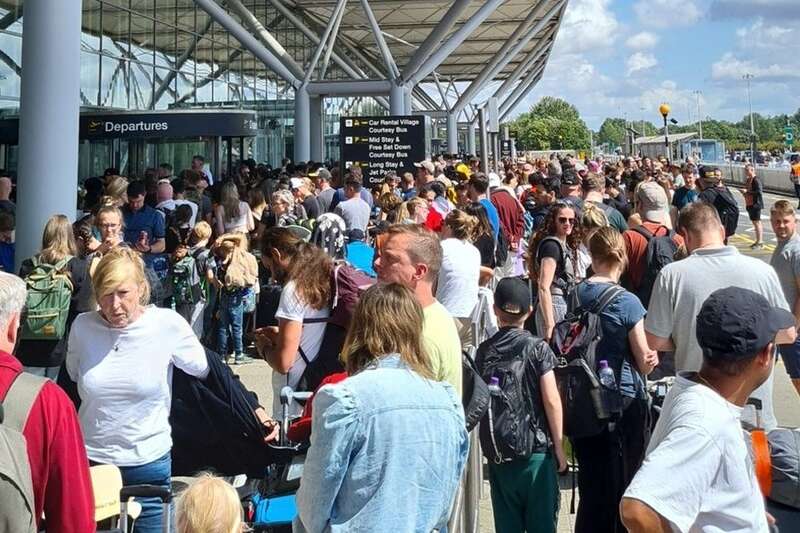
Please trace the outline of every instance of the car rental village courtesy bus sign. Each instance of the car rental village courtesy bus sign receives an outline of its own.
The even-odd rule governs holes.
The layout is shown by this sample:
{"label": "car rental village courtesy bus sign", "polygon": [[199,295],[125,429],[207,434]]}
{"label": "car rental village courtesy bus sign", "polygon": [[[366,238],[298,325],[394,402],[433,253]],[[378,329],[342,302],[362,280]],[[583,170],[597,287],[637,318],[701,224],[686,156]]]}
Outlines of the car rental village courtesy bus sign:
{"label": "car rental village courtesy bus sign", "polygon": [[425,159],[428,154],[427,123],[428,117],[423,115],[405,116],[344,117],[340,119],[340,138],[341,156],[340,160],[342,175],[352,166],[358,166],[362,168],[364,186],[370,187],[381,182],[386,172],[393,171],[400,177],[405,171],[415,173],[414,163]]}

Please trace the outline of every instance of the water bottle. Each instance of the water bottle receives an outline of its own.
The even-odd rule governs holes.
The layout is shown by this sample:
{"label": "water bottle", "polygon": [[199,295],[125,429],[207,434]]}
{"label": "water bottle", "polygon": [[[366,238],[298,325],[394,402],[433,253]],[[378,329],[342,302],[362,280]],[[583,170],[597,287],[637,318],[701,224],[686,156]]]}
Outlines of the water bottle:
{"label": "water bottle", "polygon": [[[487,411],[488,423],[488,431],[492,449],[489,451],[495,463],[498,464],[502,463],[504,458],[502,453],[498,446],[496,437],[495,435],[493,407],[495,401],[492,399],[489,404]],[[488,389],[491,397],[502,397],[502,390],[500,386],[500,379],[496,376],[492,376],[489,381],[488,385]]]}
{"label": "water bottle", "polygon": [[614,371],[609,365],[607,360],[600,360],[598,375],[601,386],[604,407],[606,412],[610,415],[618,414],[621,409],[620,400],[615,377]]}
{"label": "water bottle", "polygon": [[488,388],[490,395],[500,395],[502,391],[500,387],[500,379],[496,376],[492,376],[489,381]]}

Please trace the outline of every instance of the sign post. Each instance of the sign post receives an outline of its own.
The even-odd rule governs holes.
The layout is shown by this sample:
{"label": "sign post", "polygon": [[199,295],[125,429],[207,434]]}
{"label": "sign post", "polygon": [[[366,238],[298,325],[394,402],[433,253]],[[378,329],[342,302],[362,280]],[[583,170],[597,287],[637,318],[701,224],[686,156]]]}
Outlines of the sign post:
{"label": "sign post", "polygon": [[794,133],[792,125],[787,125],[784,129],[785,146],[792,147],[794,143]]}
{"label": "sign post", "polygon": [[429,154],[429,142],[426,124],[429,118],[423,115],[403,116],[346,117],[340,118],[340,146],[341,154],[340,161],[342,176],[350,166],[359,166],[362,170],[364,185],[368,187],[381,183],[386,173],[394,172],[399,176],[406,172],[415,172],[414,162],[423,161]]}

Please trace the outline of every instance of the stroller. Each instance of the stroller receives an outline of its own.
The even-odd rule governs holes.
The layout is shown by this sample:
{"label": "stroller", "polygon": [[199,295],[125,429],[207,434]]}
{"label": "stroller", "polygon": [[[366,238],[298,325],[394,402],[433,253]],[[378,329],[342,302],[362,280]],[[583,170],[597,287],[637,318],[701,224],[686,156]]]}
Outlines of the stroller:
{"label": "stroller", "polygon": [[251,525],[255,533],[291,533],[293,520],[297,514],[295,494],[299,487],[308,443],[296,443],[288,441],[287,430],[290,424],[289,409],[293,401],[306,402],[311,396],[312,392],[297,392],[287,385],[279,392],[282,409],[282,421],[278,443],[270,446],[275,462],[267,466],[263,479],[259,480],[254,491],[243,498],[246,522]]}

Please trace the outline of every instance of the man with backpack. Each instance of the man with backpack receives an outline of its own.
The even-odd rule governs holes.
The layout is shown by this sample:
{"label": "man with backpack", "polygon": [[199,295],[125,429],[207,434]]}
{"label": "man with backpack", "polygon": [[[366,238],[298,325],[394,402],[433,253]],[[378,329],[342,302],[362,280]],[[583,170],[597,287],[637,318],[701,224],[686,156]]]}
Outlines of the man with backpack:
{"label": "man with backpack", "polygon": [[725,244],[727,244],[727,239],[736,233],[739,220],[739,208],[736,200],[728,188],[724,185],[721,171],[716,167],[703,167],[701,170],[701,178],[699,181],[702,191],[698,196],[699,201],[704,202],[714,207],[725,230]]}
{"label": "man with backpack", "polygon": [[647,307],[655,278],[664,266],[672,262],[679,247],[684,244],[683,238],[666,226],[669,204],[665,191],[661,186],[654,182],[645,182],[638,187],[636,194],[639,214],[642,219],[642,224],[623,233],[628,260],[627,273],[627,288],[637,295],[644,306]]}
{"label": "man with backpack", "polygon": [[0,398],[2,402],[2,422],[0,426],[0,465],[4,465],[0,482],[0,528],[7,527],[4,531],[24,533],[38,531],[38,526],[43,526],[42,515],[46,516],[47,530],[62,533],[82,533],[95,531],[94,512],[94,500],[86,453],[79,422],[73,404],[62,390],[52,381],[23,372],[20,362],[12,355],[18,334],[22,311],[26,298],[26,285],[19,277],[0,272],[0,299],[4,304],[0,313]]}
{"label": "man with backpack", "polygon": [[496,532],[501,533],[556,532],[560,496],[556,471],[564,471],[567,466],[562,444],[562,407],[553,370],[556,365],[555,355],[547,344],[524,329],[523,325],[531,312],[531,294],[527,284],[519,278],[505,278],[499,281],[494,298],[494,309],[501,330],[479,346],[474,359],[479,372],[488,384],[491,396],[489,407],[481,422],[480,435],[482,450],[489,463],[489,476]]}

